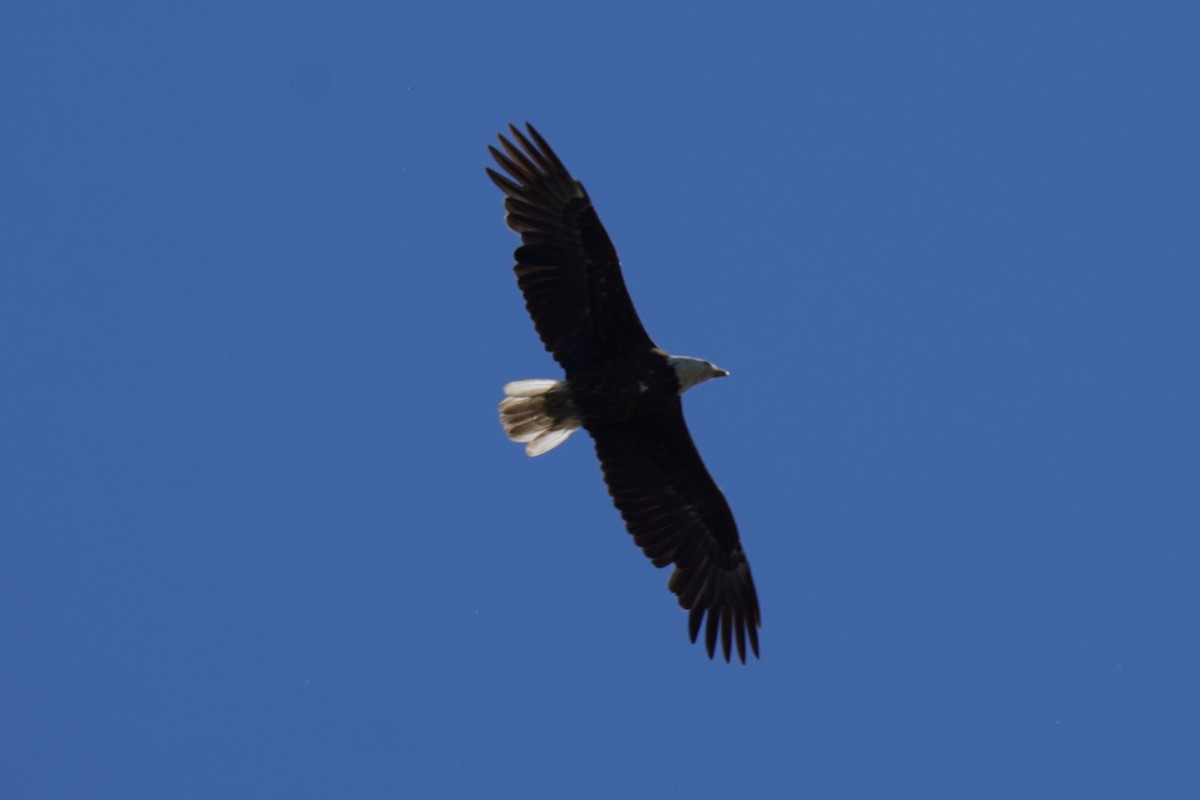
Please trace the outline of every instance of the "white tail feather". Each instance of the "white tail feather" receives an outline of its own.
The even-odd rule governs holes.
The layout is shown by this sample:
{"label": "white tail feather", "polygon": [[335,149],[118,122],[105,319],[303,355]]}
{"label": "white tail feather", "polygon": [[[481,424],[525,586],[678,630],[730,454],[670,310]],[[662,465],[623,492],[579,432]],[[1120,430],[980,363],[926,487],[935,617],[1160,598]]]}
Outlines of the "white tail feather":
{"label": "white tail feather", "polygon": [[547,408],[547,400],[562,384],[558,381],[546,379],[530,379],[511,382],[505,385],[504,390],[507,396],[499,405],[501,421],[507,435],[514,441],[526,443],[525,451],[530,456],[538,456],[561,444],[580,424],[565,403],[559,403],[559,415],[551,414]]}
{"label": "white tail feather", "polygon": [[507,383],[504,387],[505,394],[510,397],[533,397],[543,395],[556,386],[559,382],[549,379],[526,379]]}
{"label": "white tail feather", "polygon": [[559,428],[546,430],[536,436],[525,447],[527,455],[535,457],[551,450],[566,440],[575,429],[563,429]]}

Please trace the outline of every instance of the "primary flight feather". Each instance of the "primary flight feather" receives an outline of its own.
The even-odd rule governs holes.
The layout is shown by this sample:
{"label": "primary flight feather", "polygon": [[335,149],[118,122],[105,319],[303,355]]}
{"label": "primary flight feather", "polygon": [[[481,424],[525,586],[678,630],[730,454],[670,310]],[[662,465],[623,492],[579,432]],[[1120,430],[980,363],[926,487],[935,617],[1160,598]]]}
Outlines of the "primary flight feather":
{"label": "primary flight feather", "polygon": [[508,383],[499,409],[507,436],[524,444],[532,457],[549,451],[582,426],[592,436],[610,494],[635,542],[657,567],[675,566],[668,585],[688,614],[688,633],[694,642],[703,627],[708,655],[713,658],[718,643],[727,662],[734,647],[744,663],[747,643],[757,657],[760,611],[750,568],[728,503],[702,462],[683,419],[681,395],[692,386],[729,373],[702,359],[668,355],[647,335],[626,290],[617,254],[581,183],[574,179],[538,132],[527,123],[527,135],[514,126],[489,151],[505,174],[488,169],[489,178],[505,193],[506,224],[521,237],[514,270],[529,313],[546,348],[565,371],[565,380],[534,379]]}

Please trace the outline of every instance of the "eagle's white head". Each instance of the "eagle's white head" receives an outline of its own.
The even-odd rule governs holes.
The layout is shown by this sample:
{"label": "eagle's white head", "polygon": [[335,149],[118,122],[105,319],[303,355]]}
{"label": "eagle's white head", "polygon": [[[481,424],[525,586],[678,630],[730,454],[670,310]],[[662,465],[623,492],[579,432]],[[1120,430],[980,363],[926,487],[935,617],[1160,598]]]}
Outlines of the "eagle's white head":
{"label": "eagle's white head", "polygon": [[706,360],[684,356],[669,356],[667,360],[675,371],[680,385],[679,394],[683,393],[694,386],[715,377],[727,377],[729,373]]}

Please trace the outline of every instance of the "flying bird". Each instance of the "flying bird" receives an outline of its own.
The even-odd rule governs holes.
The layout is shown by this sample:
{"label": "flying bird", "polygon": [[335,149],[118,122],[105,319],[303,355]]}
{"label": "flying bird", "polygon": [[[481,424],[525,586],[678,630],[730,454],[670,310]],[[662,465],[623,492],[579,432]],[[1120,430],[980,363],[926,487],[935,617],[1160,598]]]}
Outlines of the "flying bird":
{"label": "flying bird", "polygon": [[505,193],[506,225],[521,236],[514,273],[541,341],[565,372],[565,380],[537,379],[509,382],[499,408],[504,431],[531,456],[545,454],[582,426],[591,435],[611,497],[635,542],[657,567],[675,566],[668,585],[688,614],[688,632],[694,643],[702,627],[710,659],[719,640],[727,663],[734,643],[740,660],[746,661],[746,642],[758,657],[759,605],[749,565],[729,505],[700,458],[684,420],[680,396],[691,387],[729,373],[702,359],[666,354],[646,333],[628,294],[616,252],[582,184],[574,179],[537,130],[526,124],[527,135],[510,124],[511,140],[499,135],[501,149],[488,149],[505,174],[487,168],[491,180]]}

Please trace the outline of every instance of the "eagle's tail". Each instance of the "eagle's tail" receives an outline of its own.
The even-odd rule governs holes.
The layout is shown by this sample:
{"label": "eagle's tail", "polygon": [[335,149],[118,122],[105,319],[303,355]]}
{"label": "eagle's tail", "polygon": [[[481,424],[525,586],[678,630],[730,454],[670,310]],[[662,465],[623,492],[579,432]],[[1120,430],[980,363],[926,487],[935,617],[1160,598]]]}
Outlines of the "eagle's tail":
{"label": "eagle's tail", "polygon": [[574,412],[566,382],[546,379],[530,379],[510,382],[503,387],[507,397],[499,404],[501,422],[510,440],[526,443],[526,453],[530,456],[539,456],[560,444],[582,424]]}

